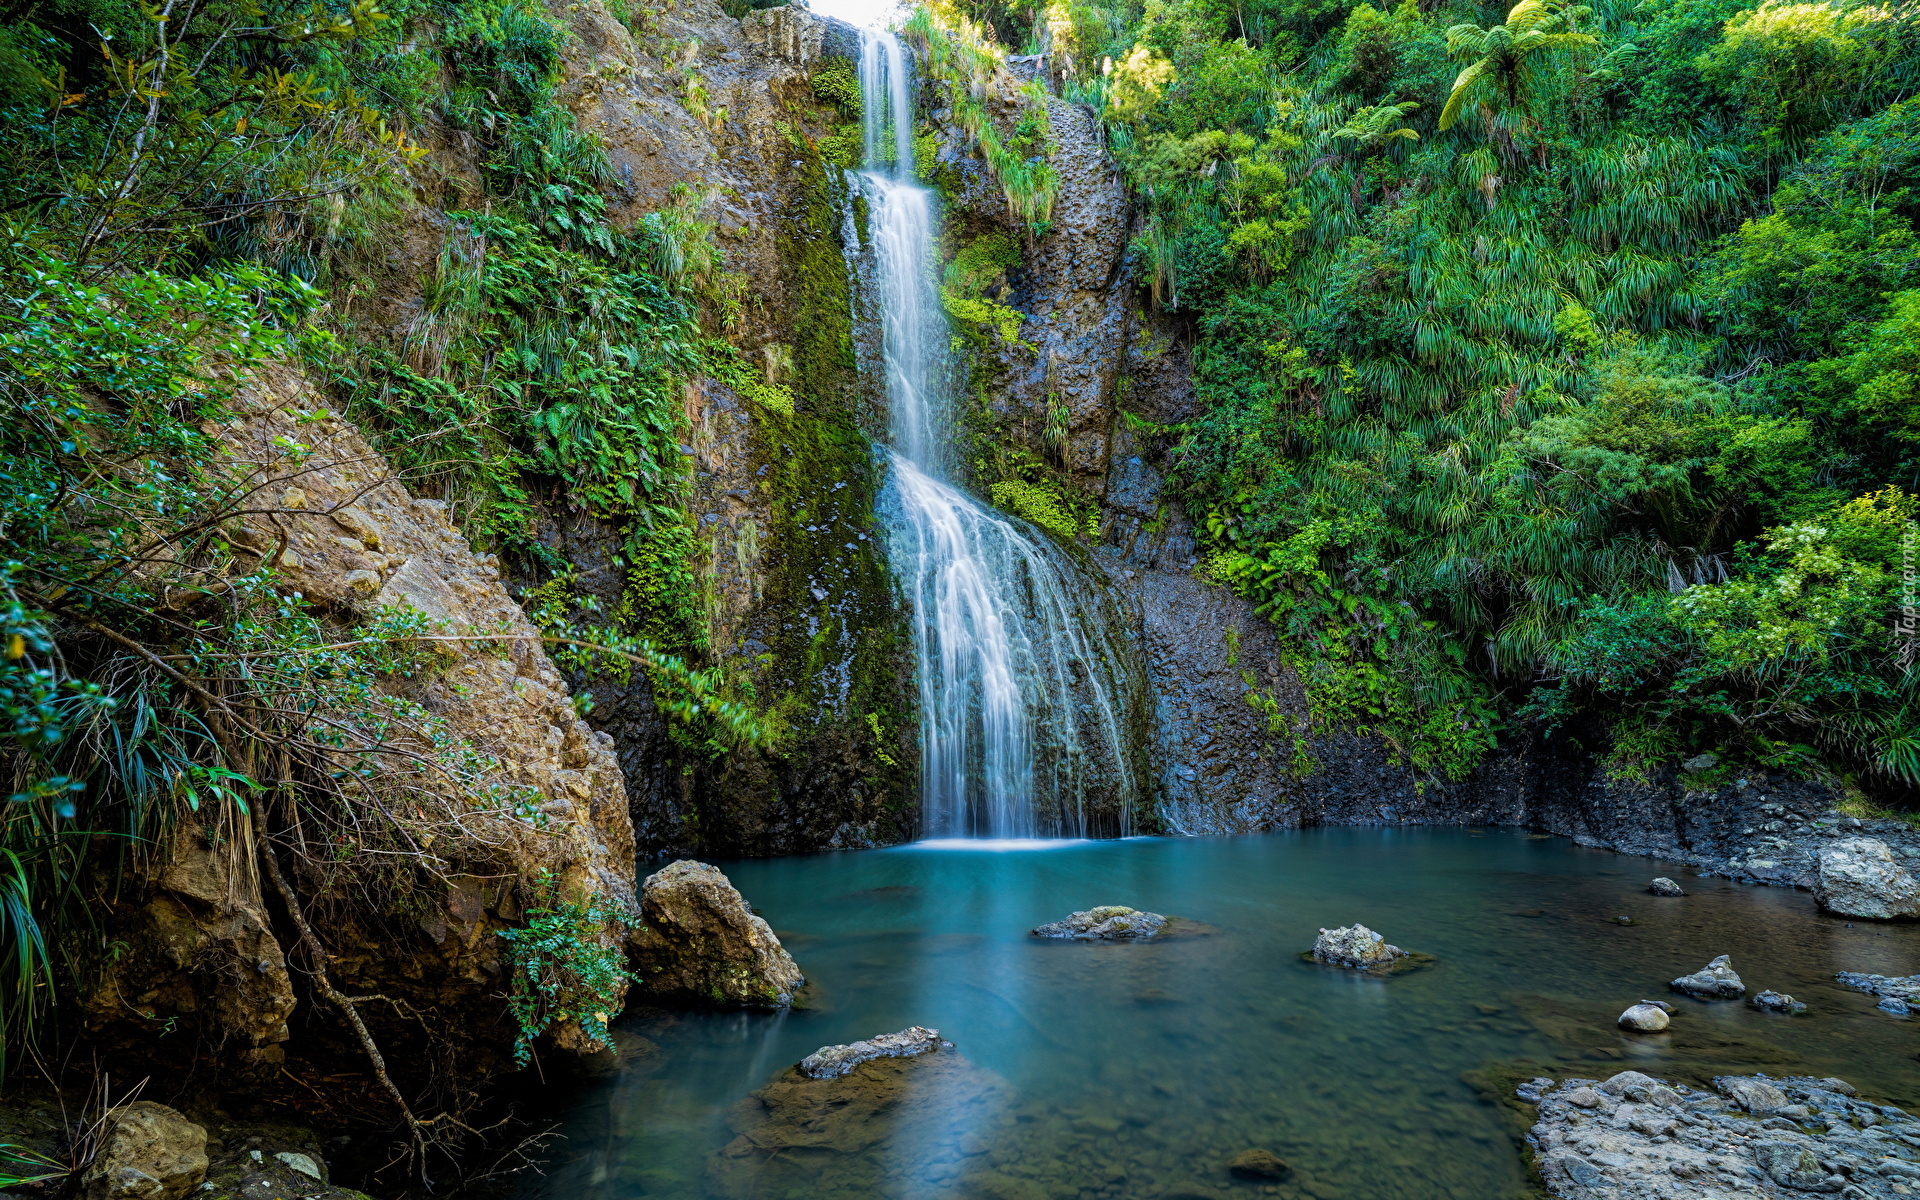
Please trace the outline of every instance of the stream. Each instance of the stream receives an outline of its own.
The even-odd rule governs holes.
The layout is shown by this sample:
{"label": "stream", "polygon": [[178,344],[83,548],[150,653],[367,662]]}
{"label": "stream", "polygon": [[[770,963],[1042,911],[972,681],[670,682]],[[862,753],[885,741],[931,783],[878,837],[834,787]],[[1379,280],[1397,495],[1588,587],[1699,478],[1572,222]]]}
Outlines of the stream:
{"label": "stream", "polygon": [[[1832,982],[1840,969],[1904,975],[1920,968],[1920,925],[1853,924],[1818,914],[1808,893],[1685,876],[1680,867],[1509,830],[1343,828],[1240,837],[1022,843],[923,843],[890,849],[719,864],[778,931],[811,981],[801,1007],[787,1014],[634,1011],[619,1025],[627,1048],[619,1072],[576,1098],[548,1175],[523,1195],[574,1200],[751,1196],[793,1200],[881,1196],[997,1200],[1167,1200],[1264,1195],[1340,1200],[1484,1200],[1526,1194],[1518,1109],[1501,1104],[1517,1072],[1605,1077],[1627,1067],[1689,1081],[1728,1071],[1841,1076],[1882,1102],[1920,1107],[1916,1029]],[[808,1148],[744,1173],[727,1159],[728,1109],[816,1049],[918,1024],[939,1029],[961,1060],[897,1106],[877,1142]],[[1206,935],[1148,944],[1043,943],[1027,936],[1029,927],[1101,903],[1125,903],[1206,924]],[[1319,928],[1356,921],[1436,961],[1390,980],[1362,977],[1301,960]],[[1665,982],[1728,953],[1753,993],[1770,986],[1809,1003],[1809,1013],[1794,1018],[1669,994]],[[1640,997],[1670,999],[1678,1010],[1670,1034],[1622,1034],[1612,1018]],[[1226,1163],[1250,1147],[1274,1151],[1296,1169],[1279,1185],[1232,1181]],[[1679,878],[1691,896],[1664,900],[1643,890],[1660,873]]]}

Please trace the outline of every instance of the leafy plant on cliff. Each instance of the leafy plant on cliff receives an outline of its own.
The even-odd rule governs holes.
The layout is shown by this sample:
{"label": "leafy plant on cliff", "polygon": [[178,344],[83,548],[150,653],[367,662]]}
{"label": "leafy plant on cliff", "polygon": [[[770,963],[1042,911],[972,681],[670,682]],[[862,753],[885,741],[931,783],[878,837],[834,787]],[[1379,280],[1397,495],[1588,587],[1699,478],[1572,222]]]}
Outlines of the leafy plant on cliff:
{"label": "leafy plant on cliff", "polygon": [[514,1049],[516,1061],[523,1065],[531,1060],[534,1040],[550,1029],[569,1023],[576,1024],[587,1038],[611,1050],[614,1045],[606,1023],[620,1010],[627,985],[641,980],[626,969],[621,933],[630,921],[599,896],[582,901],[560,900],[558,882],[545,876],[535,883],[535,901],[527,909],[525,925],[499,932],[509,945],[508,968],[511,982],[508,1003],[518,1028]]}

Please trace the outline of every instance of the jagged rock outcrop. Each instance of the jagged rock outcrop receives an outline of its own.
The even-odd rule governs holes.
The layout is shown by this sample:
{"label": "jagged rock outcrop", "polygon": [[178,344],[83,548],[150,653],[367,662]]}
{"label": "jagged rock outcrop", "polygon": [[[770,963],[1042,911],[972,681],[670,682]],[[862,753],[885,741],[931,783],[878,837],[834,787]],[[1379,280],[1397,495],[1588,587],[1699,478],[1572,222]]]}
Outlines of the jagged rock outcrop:
{"label": "jagged rock outcrop", "polygon": [[1838,915],[1877,919],[1920,916],[1920,880],[1916,880],[1885,842],[1869,838],[1849,838],[1823,847],[1818,854],[1814,885],[1815,898],[1823,909]]}
{"label": "jagged rock outcrop", "polygon": [[765,920],[753,912],[724,874],[707,864],[682,859],[648,877],[642,886],[641,923],[630,933],[631,954],[647,995],[675,1002],[753,1008],[783,1008],[793,1003],[795,993],[806,980]]}
{"label": "jagged rock outcrop", "polygon": [[82,1173],[79,1180],[81,1200],[179,1200],[201,1184],[208,1171],[207,1131],[174,1109],[151,1101],[136,1101],[109,1111],[102,1119],[95,1156]]}

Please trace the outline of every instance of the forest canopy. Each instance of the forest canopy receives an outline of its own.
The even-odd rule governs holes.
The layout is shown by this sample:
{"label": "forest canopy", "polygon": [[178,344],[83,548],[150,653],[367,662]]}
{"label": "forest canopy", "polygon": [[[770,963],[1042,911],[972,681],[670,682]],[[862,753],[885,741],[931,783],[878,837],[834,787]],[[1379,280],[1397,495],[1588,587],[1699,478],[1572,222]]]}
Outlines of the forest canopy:
{"label": "forest canopy", "polygon": [[1895,631],[1920,489],[1920,193],[1920,6],[1673,0],[1586,5],[1417,0],[1382,7],[1329,0],[1148,0],[1140,7],[1056,0],[1042,7],[939,0],[934,17],[1049,59],[1066,95],[1095,106],[1144,213],[1135,254],[1151,302],[1179,319],[1191,339],[1199,412],[1158,438],[1182,497],[1199,519],[1210,575],[1254,600],[1280,628],[1320,721],[1369,727],[1421,770],[1460,779],[1503,737],[1550,736],[1604,756],[1617,776],[1639,776],[1701,754],[1842,780],[1892,798],[1920,780],[1920,718],[1908,671],[1913,647]]}

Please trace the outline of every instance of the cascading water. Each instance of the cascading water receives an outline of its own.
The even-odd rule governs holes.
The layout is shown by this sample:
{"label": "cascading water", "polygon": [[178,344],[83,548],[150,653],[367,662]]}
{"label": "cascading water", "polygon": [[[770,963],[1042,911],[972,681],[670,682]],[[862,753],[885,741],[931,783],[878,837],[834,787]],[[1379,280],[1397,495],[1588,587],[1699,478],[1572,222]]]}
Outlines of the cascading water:
{"label": "cascading water", "polygon": [[920,696],[923,813],[925,836],[1011,838],[1128,832],[1138,789],[1130,725],[1141,701],[1137,675],[1128,673],[1108,602],[1082,578],[1083,571],[1043,533],[981,505],[958,485],[951,444],[949,336],[938,301],[935,196],[914,178],[911,59],[891,33],[864,31],[861,61],[865,164],[853,183],[867,202],[865,261],[855,263],[869,316],[878,327],[879,362],[889,406],[892,449],[888,499],[891,561],[911,604]]}

